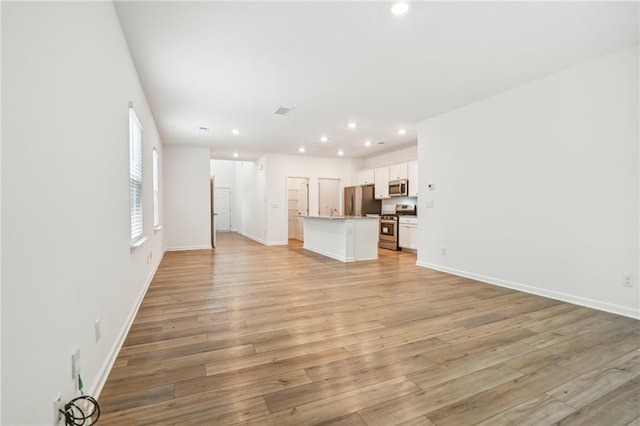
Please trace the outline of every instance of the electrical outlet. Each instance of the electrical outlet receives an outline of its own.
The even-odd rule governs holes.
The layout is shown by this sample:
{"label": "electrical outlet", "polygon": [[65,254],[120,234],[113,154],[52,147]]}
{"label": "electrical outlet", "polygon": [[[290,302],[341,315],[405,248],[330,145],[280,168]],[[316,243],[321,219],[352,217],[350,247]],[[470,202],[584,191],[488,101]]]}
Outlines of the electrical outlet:
{"label": "electrical outlet", "polygon": [[151,251],[149,254],[149,259],[152,260],[153,258],[153,254]]}
{"label": "electrical outlet", "polygon": [[95,342],[97,342],[100,340],[101,336],[101,326],[100,319],[96,319],[94,326]]}
{"label": "electrical outlet", "polygon": [[445,247],[441,247],[441,255],[447,255],[447,249]]}
{"label": "electrical outlet", "polygon": [[64,404],[62,400],[62,396],[59,392],[57,396],[53,401],[53,408],[54,412],[53,413],[54,415],[53,420],[54,418],[53,424],[54,426],[58,426],[60,423],[63,417]]}
{"label": "electrical outlet", "polygon": [[79,375],[81,370],[80,359],[80,349],[78,348],[73,352],[71,356],[72,364],[72,377],[74,380],[77,379],[78,375]]}
{"label": "electrical outlet", "polygon": [[622,284],[625,287],[634,287],[634,284],[633,275],[623,275]]}
{"label": "electrical outlet", "polygon": [[426,208],[433,208],[434,206],[434,201],[432,200],[427,200],[425,204]]}

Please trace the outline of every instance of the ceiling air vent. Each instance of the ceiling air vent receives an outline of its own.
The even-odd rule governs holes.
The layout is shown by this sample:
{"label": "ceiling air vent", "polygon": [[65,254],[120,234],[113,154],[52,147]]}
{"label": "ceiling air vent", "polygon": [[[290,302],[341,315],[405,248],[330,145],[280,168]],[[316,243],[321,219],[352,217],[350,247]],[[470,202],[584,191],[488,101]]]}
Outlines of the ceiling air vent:
{"label": "ceiling air vent", "polygon": [[287,115],[291,113],[294,109],[295,108],[289,108],[280,106],[275,112],[276,115]]}

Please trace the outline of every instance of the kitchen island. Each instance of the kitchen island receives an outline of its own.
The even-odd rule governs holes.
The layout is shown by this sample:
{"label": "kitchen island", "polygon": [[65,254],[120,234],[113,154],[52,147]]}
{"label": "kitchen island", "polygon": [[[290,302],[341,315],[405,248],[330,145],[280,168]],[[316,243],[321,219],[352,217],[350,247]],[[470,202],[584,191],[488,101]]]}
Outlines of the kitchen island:
{"label": "kitchen island", "polygon": [[351,262],[365,260],[373,260],[378,258],[378,217],[336,216],[309,216],[304,218],[304,249],[344,262]]}

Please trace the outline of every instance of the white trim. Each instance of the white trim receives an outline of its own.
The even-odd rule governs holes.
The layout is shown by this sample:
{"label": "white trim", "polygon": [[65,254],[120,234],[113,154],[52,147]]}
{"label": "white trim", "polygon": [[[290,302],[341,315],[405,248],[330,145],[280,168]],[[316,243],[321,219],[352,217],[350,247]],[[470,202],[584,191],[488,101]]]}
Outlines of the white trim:
{"label": "white trim", "polygon": [[142,291],[139,296],[135,306],[124,325],[108,356],[99,371],[95,381],[87,393],[95,398],[99,399],[101,393],[114,364],[136,316],[143,300],[155,275],[165,253],[163,252],[157,261],[152,270]]}
{"label": "white trim", "polygon": [[249,238],[249,239],[261,244],[267,245],[267,243],[266,241],[252,235],[245,232],[240,231],[236,231],[239,232],[237,233],[243,236]]}
{"label": "white trim", "polygon": [[[304,243],[303,248],[303,249],[308,250],[327,257],[346,263],[355,262],[355,257],[349,257],[349,258],[324,251],[324,250],[313,247],[311,247]],[[367,259],[362,259],[365,260]]]}
{"label": "white trim", "polygon": [[137,248],[142,246],[148,239],[148,237],[144,234],[134,241],[130,243],[130,248],[132,252]]}
{"label": "white trim", "polygon": [[199,250],[208,250],[212,249],[212,245],[200,245],[198,246],[187,246],[171,247],[167,247],[166,246],[165,251],[178,251]]}
{"label": "white trim", "polygon": [[264,245],[269,246],[284,245],[288,245],[288,241],[280,241],[270,242],[266,240],[261,239],[250,234],[240,231],[235,230],[237,231],[232,230],[231,232],[236,232],[241,235],[252,240]]}
{"label": "white trim", "polygon": [[266,241],[247,233],[242,231],[237,231],[239,234],[245,237],[264,245],[268,245]]}
{"label": "white trim", "polygon": [[508,281],[464,271],[424,262],[418,261],[416,265],[422,267],[431,269],[487,283],[520,291],[557,300],[624,316],[636,319],[640,319],[640,311],[627,307],[564,293],[533,286]]}

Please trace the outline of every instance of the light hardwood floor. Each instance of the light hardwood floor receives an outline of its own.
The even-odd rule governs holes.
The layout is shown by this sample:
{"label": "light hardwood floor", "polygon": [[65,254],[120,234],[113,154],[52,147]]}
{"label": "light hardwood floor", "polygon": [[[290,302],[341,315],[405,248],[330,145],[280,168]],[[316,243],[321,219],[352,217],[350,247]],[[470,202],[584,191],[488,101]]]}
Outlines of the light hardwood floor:
{"label": "light hardwood floor", "polygon": [[100,425],[202,425],[249,424],[297,425],[312,424],[355,425],[544,425],[557,423],[571,425],[640,425],[640,321],[497,287],[415,266],[416,255],[381,250],[379,260],[345,264],[303,250],[300,244],[266,247],[234,234],[221,234],[216,250],[166,253],[99,399],[103,410]]}

